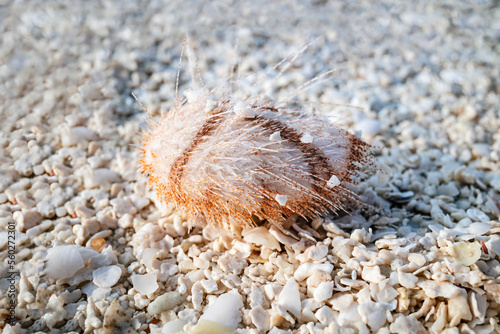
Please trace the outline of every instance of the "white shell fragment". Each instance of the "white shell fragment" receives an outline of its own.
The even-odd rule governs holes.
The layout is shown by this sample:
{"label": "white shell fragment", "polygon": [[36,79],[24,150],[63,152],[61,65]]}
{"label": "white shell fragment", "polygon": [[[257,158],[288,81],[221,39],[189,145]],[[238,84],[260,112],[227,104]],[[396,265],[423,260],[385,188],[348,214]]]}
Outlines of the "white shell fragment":
{"label": "white shell fragment", "polygon": [[276,200],[281,206],[285,206],[287,201],[287,196],[285,195],[276,195],[275,198]]}
{"label": "white shell fragment", "polygon": [[327,183],[327,187],[328,187],[332,188],[337,186],[341,183],[336,175],[332,175],[330,179],[329,179]]}
{"label": "white shell fragment", "polygon": [[120,267],[115,265],[107,266],[96,269],[93,273],[93,283],[97,286],[102,288],[106,288],[114,286],[118,281],[122,275],[122,271]]}
{"label": "white shell fragment", "polygon": [[270,140],[275,142],[283,140],[282,139],[280,135],[280,131],[275,131],[277,132],[272,133],[269,138]]}
{"label": "white shell fragment", "polygon": [[388,183],[391,177],[392,173],[390,167],[385,164],[381,162],[380,162],[378,166],[377,177],[378,175],[378,183],[382,185],[384,185]]}
{"label": "white shell fragment", "polygon": [[226,293],[219,296],[216,301],[207,308],[201,317],[199,321],[205,320],[217,323],[223,326],[235,329],[241,320],[241,313],[239,309],[244,306],[239,297],[236,293]]}
{"label": "white shell fragment", "polygon": [[268,229],[262,226],[260,226],[255,228],[244,230],[242,233],[244,240],[251,243],[261,245],[274,250],[281,250],[280,244],[276,238],[270,233]]}
{"label": "white shell fragment", "polygon": [[299,319],[301,312],[301,305],[300,294],[298,289],[299,287],[296,281],[292,278],[290,278],[285,285],[279,296],[278,301],[281,306],[288,311],[294,315]]}
{"label": "white shell fragment", "polygon": [[300,139],[301,142],[304,143],[312,143],[313,141],[313,136],[308,133],[304,133]]}
{"label": "white shell fragment", "polygon": [[205,112],[208,113],[209,113],[215,109],[218,105],[217,101],[212,99],[208,99],[205,108]]}
{"label": "white shell fragment", "polygon": [[60,279],[71,278],[76,272],[84,267],[84,262],[77,246],[64,245],[55,247],[48,250],[46,260],[47,258],[46,268],[45,272],[56,279]]}
{"label": "white shell fragment", "polygon": [[480,257],[482,252],[482,248],[479,242],[476,241],[471,243],[465,242],[460,242],[453,245],[452,248],[453,256],[458,263],[465,266],[469,266],[475,263]]}
{"label": "white shell fragment", "polygon": [[140,294],[145,295],[151,294],[157,290],[159,286],[158,285],[156,278],[153,274],[147,274],[143,275],[135,275],[131,276],[131,279],[134,289],[138,291]]}
{"label": "white shell fragment", "polygon": [[172,291],[164,294],[155,298],[148,306],[147,310],[149,314],[156,315],[162,312],[167,311],[172,309],[183,302],[185,298],[184,299],[183,295],[176,291]]}
{"label": "white shell fragment", "polygon": [[237,102],[234,106],[234,112],[238,115],[245,118],[255,118],[256,115],[256,111],[247,104],[249,103],[241,102]]}

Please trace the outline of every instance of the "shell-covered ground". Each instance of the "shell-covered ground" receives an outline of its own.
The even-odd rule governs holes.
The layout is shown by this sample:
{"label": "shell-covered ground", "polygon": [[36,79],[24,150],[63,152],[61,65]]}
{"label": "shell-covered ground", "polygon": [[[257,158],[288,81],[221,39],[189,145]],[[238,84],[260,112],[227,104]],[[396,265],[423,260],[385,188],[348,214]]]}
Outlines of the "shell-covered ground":
{"label": "shell-covered ground", "polygon": [[[500,333],[500,203],[500,9],[497,1],[360,1],[213,1],[43,1],[0,1],[0,328],[6,333],[208,333],[209,329],[223,333]],[[361,183],[357,190],[363,200],[377,209],[360,211],[341,217],[330,216],[306,222],[298,220],[288,233],[269,225],[231,235],[198,221],[190,232],[190,222],[177,214],[173,206],[160,203],[137,167],[140,130],[147,127],[147,115],[131,96],[132,92],[155,118],[174,105],[178,65],[185,35],[197,54],[184,55],[179,82],[179,96],[193,84],[189,68],[212,88],[232,76],[238,83],[234,90],[253,89],[276,100],[292,97],[306,108],[315,108],[378,148],[379,172]],[[300,86],[334,68],[327,80],[302,90]],[[272,67],[292,54],[287,70],[275,81],[279,70]],[[15,319],[8,318],[13,304]]]}

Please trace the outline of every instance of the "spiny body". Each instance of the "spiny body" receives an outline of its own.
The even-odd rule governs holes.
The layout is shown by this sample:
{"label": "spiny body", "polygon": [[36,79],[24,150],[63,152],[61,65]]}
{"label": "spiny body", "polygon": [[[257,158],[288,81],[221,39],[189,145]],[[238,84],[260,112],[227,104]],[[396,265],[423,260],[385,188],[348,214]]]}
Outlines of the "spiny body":
{"label": "spiny body", "polygon": [[149,175],[149,184],[154,186],[160,199],[165,202],[174,202],[178,210],[193,220],[201,213],[209,223],[218,224],[230,229],[233,223],[246,227],[254,224],[254,216],[281,224],[288,217],[295,214],[308,218],[317,217],[330,211],[338,212],[346,209],[350,203],[359,201],[354,193],[348,188],[348,184],[356,184],[355,180],[372,162],[370,145],[344,130],[332,125],[328,120],[311,114],[277,108],[273,102],[263,102],[258,99],[232,100],[230,96],[214,100],[205,92],[188,100],[184,105],[174,108],[160,119],[150,121],[151,130],[144,133],[140,163],[142,172]]}

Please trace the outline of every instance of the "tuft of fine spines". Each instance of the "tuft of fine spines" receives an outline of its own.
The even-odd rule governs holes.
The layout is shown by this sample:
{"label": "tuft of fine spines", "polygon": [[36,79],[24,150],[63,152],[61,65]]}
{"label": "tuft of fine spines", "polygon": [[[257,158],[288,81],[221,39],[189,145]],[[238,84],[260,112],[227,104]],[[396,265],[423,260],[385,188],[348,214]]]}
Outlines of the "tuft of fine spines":
{"label": "tuft of fine spines", "polygon": [[213,99],[206,93],[190,96],[186,103],[173,109],[160,119],[150,121],[151,130],[144,132],[140,163],[142,172],[149,175],[149,183],[156,188],[157,194],[162,201],[175,203],[177,210],[194,220],[199,215],[203,215],[208,222],[229,228],[235,223],[245,228],[254,224],[253,216],[282,224],[289,216],[297,214],[307,219],[323,215],[328,212],[345,211],[350,204],[360,200],[348,187],[373,163],[370,145],[346,131],[331,124],[327,119],[295,110],[279,109],[271,102],[263,102],[258,99],[233,99],[229,96]]}

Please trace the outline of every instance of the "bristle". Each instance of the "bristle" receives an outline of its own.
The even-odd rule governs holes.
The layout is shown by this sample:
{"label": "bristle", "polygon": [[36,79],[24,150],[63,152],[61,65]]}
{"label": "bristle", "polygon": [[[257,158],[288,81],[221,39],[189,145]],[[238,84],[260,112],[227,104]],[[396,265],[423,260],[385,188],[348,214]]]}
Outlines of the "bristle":
{"label": "bristle", "polygon": [[352,202],[359,202],[356,195],[348,188],[348,184],[356,184],[356,179],[372,162],[369,145],[346,131],[332,125],[326,120],[310,114],[278,109],[269,101],[259,104],[258,99],[239,100],[233,101],[229,95],[216,101],[209,99],[206,93],[190,97],[187,103],[172,110],[156,122],[150,122],[151,130],[144,134],[140,163],[142,172],[149,175],[149,183],[155,187],[160,199],[166,202],[174,202],[178,210],[195,220],[197,215],[203,215],[208,222],[229,228],[232,221],[244,227],[254,225],[253,215],[282,225],[287,217],[297,214],[307,219],[330,212],[346,211]]}

